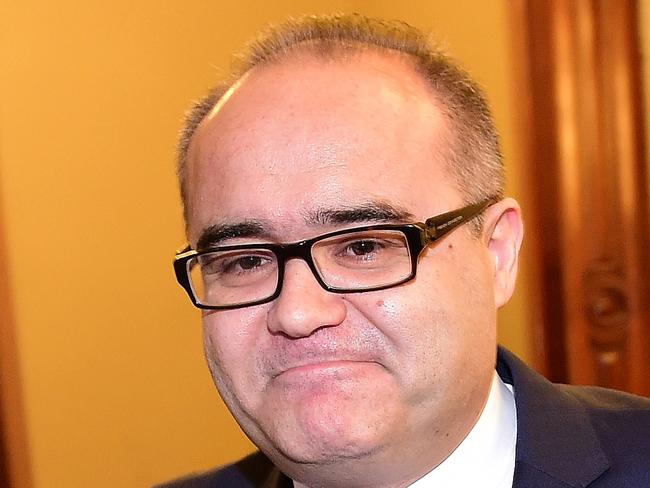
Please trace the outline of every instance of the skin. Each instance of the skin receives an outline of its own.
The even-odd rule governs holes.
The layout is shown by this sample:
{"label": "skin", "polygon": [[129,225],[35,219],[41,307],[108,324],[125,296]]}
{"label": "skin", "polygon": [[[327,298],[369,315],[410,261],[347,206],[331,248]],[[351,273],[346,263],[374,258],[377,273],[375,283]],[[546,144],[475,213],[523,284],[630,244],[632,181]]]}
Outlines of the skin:
{"label": "skin", "polygon": [[[217,388],[244,431],[299,486],[406,486],[441,463],[470,431],[485,405],[495,362],[496,310],[508,300],[513,290],[522,231],[519,209],[515,201],[507,198],[485,211],[484,231],[478,238],[466,224],[426,250],[419,261],[416,280],[391,289],[359,294],[332,294],[320,287],[303,260],[288,261],[281,296],[272,302],[243,309],[207,312],[203,317],[206,356]],[[254,219],[264,224],[264,235],[227,239],[221,243],[292,242],[341,228],[377,223],[374,219],[346,223],[314,221],[309,215],[379,203],[401,211],[398,221],[419,221],[464,205],[459,190],[447,174],[443,160],[449,131],[434,95],[403,58],[394,55],[367,52],[346,60],[319,60],[302,53],[249,72],[200,126],[190,147],[188,173],[188,237],[193,247],[209,226],[236,224]]]}

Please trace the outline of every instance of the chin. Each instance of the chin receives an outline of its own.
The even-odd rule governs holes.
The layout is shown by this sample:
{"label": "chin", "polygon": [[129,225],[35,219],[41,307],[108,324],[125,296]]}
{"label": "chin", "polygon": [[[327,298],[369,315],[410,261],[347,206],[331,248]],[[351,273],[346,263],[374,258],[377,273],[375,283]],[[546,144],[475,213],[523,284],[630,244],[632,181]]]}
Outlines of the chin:
{"label": "chin", "polygon": [[271,426],[265,426],[266,437],[277,451],[293,463],[326,465],[350,460],[366,458],[380,451],[391,437],[390,433],[398,429],[400,416],[388,412],[385,406],[377,407],[377,402],[371,402],[341,399],[323,398],[316,397],[309,401],[304,401],[287,408],[273,419]]}
{"label": "chin", "polygon": [[366,436],[356,436],[352,432],[344,436],[326,435],[328,436],[317,437],[315,432],[304,433],[300,438],[288,438],[278,439],[274,442],[276,450],[287,460],[295,464],[320,465],[329,465],[367,458],[375,454],[381,450],[382,443],[377,439]]}

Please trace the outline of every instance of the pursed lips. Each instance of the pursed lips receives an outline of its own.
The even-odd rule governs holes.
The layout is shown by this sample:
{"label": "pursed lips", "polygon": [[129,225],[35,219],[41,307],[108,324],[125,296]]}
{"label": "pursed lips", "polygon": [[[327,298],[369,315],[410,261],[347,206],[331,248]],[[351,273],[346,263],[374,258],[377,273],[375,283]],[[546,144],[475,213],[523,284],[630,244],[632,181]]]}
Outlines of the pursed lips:
{"label": "pursed lips", "polygon": [[347,355],[323,355],[309,356],[301,359],[297,358],[291,361],[282,362],[272,369],[271,379],[275,379],[283,375],[290,374],[326,374],[329,372],[333,374],[339,373],[344,370],[353,368],[359,366],[374,365],[383,367],[381,363],[374,357],[356,354],[351,354]]}

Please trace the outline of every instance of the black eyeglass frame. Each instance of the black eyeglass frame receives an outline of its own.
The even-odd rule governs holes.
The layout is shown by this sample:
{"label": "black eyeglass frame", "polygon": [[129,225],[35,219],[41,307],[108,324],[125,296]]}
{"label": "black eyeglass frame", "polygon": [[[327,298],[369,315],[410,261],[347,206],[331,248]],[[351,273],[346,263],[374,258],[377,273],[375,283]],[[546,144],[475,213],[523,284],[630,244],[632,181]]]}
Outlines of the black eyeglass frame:
{"label": "black eyeglass frame", "polygon": [[[194,250],[188,245],[176,254],[173,264],[177,281],[186,291],[195,307],[202,309],[215,310],[237,309],[267,303],[277,298],[282,290],[286,260],[297,258],[306,262],[320,286],[327,291],[340,294],[357,293],[375,291],[391,288],[415,279],[419,256],[426,247],[461,225],[476,217],[489,206],[496,202],[496,199],[490,198],[475,204],[470,205],[429,218],[424,223],[420,222],[404,224],[379,224],[338,230],[294,243],[261,243],[224,246],[214,246],[199,250]],[[400,231],[406,236],[411,262],[411,270],[408,276],[396,282],[367,288],[344,289],[327,285],[323,280],[312,258],[311,250],[315,243],[331,237],[372,230],[389,230]],[[188,265],[191,260],[207,253],[240,250],[244,249],[262,249],[271,251],[276,257],[278,266],[277,286],[274,293],[262,299],[232,305],[206,305],[199,300],[192,286]]]}

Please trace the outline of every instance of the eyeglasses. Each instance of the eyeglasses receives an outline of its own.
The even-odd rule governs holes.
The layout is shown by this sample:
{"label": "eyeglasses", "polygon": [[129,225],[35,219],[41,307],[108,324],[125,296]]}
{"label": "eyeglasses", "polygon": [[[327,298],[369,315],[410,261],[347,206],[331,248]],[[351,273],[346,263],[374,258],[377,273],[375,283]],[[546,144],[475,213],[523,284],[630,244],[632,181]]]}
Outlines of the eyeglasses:
{"label": "eyeglasses", "polygon": [[345,229],[289,244],[263,243],[211,247],[198,251],[187,247],[177,253],[174,262],[175,276],[196,307],[204,309],[235,309],[270,302],[281,294],[286,260],[295,258],[305,260],[322,289],[335,293],[356,293],[380,290],[396,286],[412,280],[416,275],[418,257],[426,247],[454,229],[475,217],[496,200],[488,200],[429,218],[424,223],[400,224],[381,224]]}

